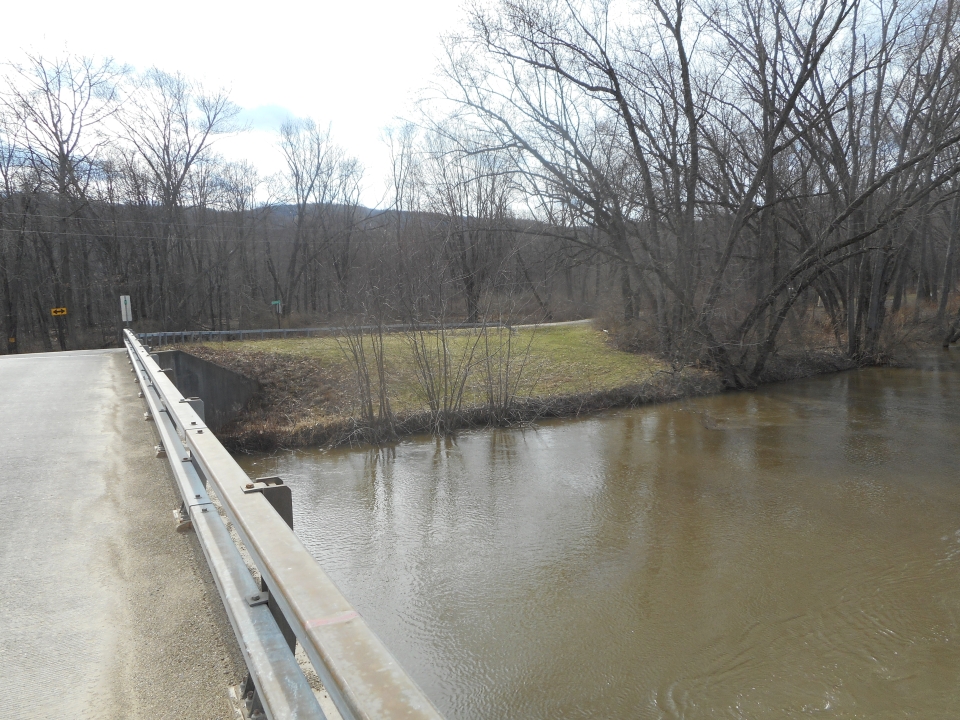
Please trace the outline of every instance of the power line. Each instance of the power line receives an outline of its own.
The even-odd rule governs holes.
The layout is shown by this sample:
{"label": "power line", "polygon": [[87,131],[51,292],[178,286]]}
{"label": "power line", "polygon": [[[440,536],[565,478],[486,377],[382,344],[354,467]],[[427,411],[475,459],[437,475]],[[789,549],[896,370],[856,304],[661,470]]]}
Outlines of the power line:
{"label": "power line", "polygon": [[[255,236],[262,233],[269,228],[233,225],[202,224],[190,227],[191,235],[205,231],[220,232],[232,230],[239,235],[240,231],[251,234],[246,238],[206,237],[167,237],[170,241],[195,242],[219,242],[264,244],[290,242],[293,238],[283,237],[264,238]],[[145,235],[131,233],[101,232],[77,230],[45,229],[27,227],[22,230],[28,234],[37,234],[61,238],[68,238],[96,240],[108,239],[115,240],[155,241],[163,239],[161,234]],[[381,245],[391,243],[395,238],[378,238],[369,234],[386,226],[381,225],[367,228],[355,227],[318,241],[313,241],[320,244],[339,241],[346,234],[350,233],[350,243],[358,243],[372,245]],[[503,227],[485,227],[481,226],[468,228],[472,232],[513,234],[538,237],[544,237],[544,234],[531,229]],[[31,219],[40,218],[54,220],[63,220],[59,216],[41,215],[30,215]],[[0,230],[13,234],[19,233],[21,229],[14,227],[0,228]],[[289,232],[292,228],[270,228],[274,231]],[[157,224],[144,221],[135,221],[130,224]],[[551,234],[550,238],[557,239],[557,235]],[[434,228],[441,223],[433,223]],[[128,224],[122,220],[120,224]]]}

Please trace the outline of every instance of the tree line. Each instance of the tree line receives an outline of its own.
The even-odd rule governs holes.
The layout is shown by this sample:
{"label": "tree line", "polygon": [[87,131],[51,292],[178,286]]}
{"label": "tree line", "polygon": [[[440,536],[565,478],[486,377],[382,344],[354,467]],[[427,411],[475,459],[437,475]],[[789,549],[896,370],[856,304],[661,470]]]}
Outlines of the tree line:
{"label": "tree line", "polygon": [[[395,128],[385,140],[391,163],[389,199],[383,208],[361,206],[362,167],[312,120],[290,119],[276,136],[287,170],[264,179],[247,163],[226,161],[215,153],[217,136],[238,131],[237,109],[225,94],[155,68],[137,75],[106,60],[29,58],[6,69],[0,96],[0,300],[9,349],[107,343],[118,334],[118,295],[131,294],[137,325],[146,329],[254,327],[278,320],[289,323],[343,322],[359,316],[406,321],[560,319],[608,313],[658,352],[679,362],[704,361],[722,370],[731,385],[753,385],[786,340],[808,346],[823,340],[803,331],[816,318],[838,347],[857,361],[878,358],[890,323],[928,319],[941,334],[953,334],[960,216],[960,33],[956,0],[643,0],[638,2],[494,0],[470,8],[464,30],[447,38],[441,74],[416,123]],[[69,307],[65,319],[50,316],[51,307]]]}
{"label": "tree line", "polygon": [[[210,92],[189,78],[155,69],[137,75],[107,59],[27,57],[22,64],[7,67],[0,87],[0,315],[7,351],[84,347],[115,343],[120,331],[119,296],[130,295],[135,327],[144,330],[218,329],[344,323],[375,308],[394,319],[422,322],[450,316],[475,322],[492,313],[537,318],[576,314],[597,300],[605,263],[585,261],[575,247],[545,241],[530,221],[516,218],[510,177],[490,173],[487,156],[463,156],[437,133],[401,127],[389,139],[395,198],[386,208],[369,209],[359,204],[364,169],[334,141],[329,130],[308,119],[289,119],[275,138],[287,169],[274,177],[261,177],[249,163],[228,161],[216,153],[216,138],[244,130],[237,121],[238,110],[223,92]],[[53,308],[67,308],[66,316],[51,315]]]}

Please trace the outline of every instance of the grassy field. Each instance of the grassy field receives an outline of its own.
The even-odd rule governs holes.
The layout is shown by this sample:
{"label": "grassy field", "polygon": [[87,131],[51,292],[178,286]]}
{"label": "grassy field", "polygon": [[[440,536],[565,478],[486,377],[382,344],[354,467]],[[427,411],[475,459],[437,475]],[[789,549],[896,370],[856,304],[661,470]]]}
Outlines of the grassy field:
{"label": "grassy field", "polygon": [[[516,421],[562,415],[689,394],[691,378],[702,392],[717,390],[715,379],[693,371],[675,373],[653,356],[618,351],[609,342],[606,334],[587,324],[518,328],[517,329],[446,331],[445,349],[437,332],[388,334],[383,337],[384,374],[387,393],[396,422],[393,429],[400,434],[430,429],[430,407],[423,377],[424,368],[430,367],[439,382],[446,375],[450,386],[465,377],[462,400],[458,406],[454,425],[467,426],[489,422],[492,395],[500,387],[499,404],[503,405],[502,387],[510,387],[510,412],[497,415]],[[231,449],[265,449],[364,440],[360,385],[347,338],[322,338],[191,344],[182,349],[261,381],[262,392],[236,422],[219,433]],[[370,336],[365,338],[363,347],[374,397],[379,383]],[[445,374],[441,369],[445,357],[449,369]]]}

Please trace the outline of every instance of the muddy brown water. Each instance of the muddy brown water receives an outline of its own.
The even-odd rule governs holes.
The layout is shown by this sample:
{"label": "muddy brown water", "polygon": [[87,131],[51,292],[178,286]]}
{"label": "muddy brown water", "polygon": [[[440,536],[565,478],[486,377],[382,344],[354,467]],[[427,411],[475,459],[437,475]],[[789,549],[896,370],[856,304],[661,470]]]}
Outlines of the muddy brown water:
{"label": "muddy brown water", "polygon": [[913,369],[869,369],[729,394],[539,425],[536,429],[471,431],[453,439],[413,438],[388,451],[350,450],[290,453],[241,459],[250,474],[280,473],[294,488],[296,533],[447,718],[781,718],[815,716],[838,718],[960,717],[960,351],[929,357]]}

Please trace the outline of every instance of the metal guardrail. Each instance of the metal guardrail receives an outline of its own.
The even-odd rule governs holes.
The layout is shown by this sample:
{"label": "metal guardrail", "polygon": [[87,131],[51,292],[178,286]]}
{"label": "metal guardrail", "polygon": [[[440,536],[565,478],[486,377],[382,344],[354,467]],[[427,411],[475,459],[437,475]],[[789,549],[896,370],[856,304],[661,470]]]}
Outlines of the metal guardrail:
{"label": "metal guardrail", "polygon": [[[344,720],[404,719],[411,720],[441,720],[440,714],[322,570],[255,482],[251,481],[207,427],[189,400],[184,398],[129,329],[124,338],[150,414],[156,425],[187,510],[209,563],[265,713],[270,718],[320,718],[324,717],[269,606],[274,606],[305,651]],[[206,492],[206,483],[214,489],[225,512],[263,578],[267,593],[258,588]]]}
{"label": "metal guardrail", "polygon": [[[306,337],[341,334],[359,331],[375,333],[381,326],[327,326],[310,328],[269,328],[254,330],[187,330],[168,332],[146,332],[136,333],[136,337],[142,342],[161,345],[218,340],[222,341],[252,339],[264,339],[277,336],[284,338],[293,337]],[[398,332],[411,329],[428,331],[444,329],[451,330],[490,327],[509,327],[501,324],[467,323],[456,323],[452,324],[419,324],[415,326],[404,324],[389,324],[381,327],[386,332]]]}

